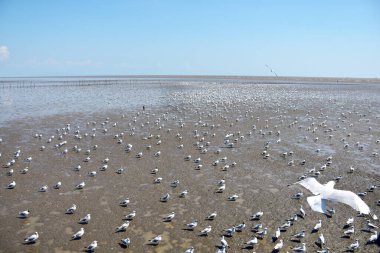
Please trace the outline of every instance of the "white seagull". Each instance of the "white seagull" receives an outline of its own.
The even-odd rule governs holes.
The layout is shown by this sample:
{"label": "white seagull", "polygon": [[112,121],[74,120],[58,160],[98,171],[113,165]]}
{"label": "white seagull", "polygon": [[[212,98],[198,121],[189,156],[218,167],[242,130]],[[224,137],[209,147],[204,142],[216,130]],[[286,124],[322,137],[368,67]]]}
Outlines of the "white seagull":
{"label": "white seagull", "polygon": [[26,237],[24,241],[25,244],[30,244],[36,242],[39,237],[39,236],[38,232],[35,232],[35,233]]}
{"label": "white seagull", "polygon": [[66,210],[66,214],[73,214],[76,210],[77,207],[74,203],[71,207]]}
{"label": "white seagull", "polygon": [[201,230],[200,235],[204,236],[208,236],[208,233],[210,233],[212,229],[211,225],[210,225],[205,228],[206,229]]}
{"label": "white seagull", "polygon": [[81,238],[84,234],[85,230],[84,232],[84,228],[80,228],[80,230],[72,236],[72,240],[74,240],[81,239]]}
{"label": "white seagull", "polygon": [[88,214],[87,215],[79,220],[79,223],[82,224],[89,224],[87,223],[91,220],[91,216],[92,215]]}
{"label": "white seagull", "polygon": [[91,244],[86,247],[86,250],[89,252],[94,252],[98,245],[97,246],[97,241],[93,241]]}
{"label": "white seagull", "polygon": [[121,240],[120,244],[124,246],[124,247],[128,247],[130,244],[130,239],[128,238],[124,238],[126,239],[121,239]]}
{"label": "white seagull", "polygon": [[28,217],[30,213],[30,211],[28,210],[23,211],[19,212],[19,218],[22,218],[23,219]]}
{"label": "white seagull", "polygon": [[153,238],[154,239],[149,240],[151,244],[156,245],[157,245],[161,242],[162,238],[161,235],[159,235]]}
{"label": "white seagull", "polygon": [[366,203],[358,196],[354,193],[350,191],[338,190],[334,189],[335,183],[334,181],[330,181],[324,185],[320,184],[315,178],[308,178],[296,183],[303,186],[317,196],[308,197],[307,200],[312,210],[322,213],[328,214],[326,207],[327,200],[339,202],[346,204],[350,206],[357,211],[363,214],[370,214],[370,209]]}
{"label": "white seagull", "polygon": [[129,221],[124,222],[123,224],[116,228],[116,232],[119,232],[126,231],[126,230],[129,226]]}

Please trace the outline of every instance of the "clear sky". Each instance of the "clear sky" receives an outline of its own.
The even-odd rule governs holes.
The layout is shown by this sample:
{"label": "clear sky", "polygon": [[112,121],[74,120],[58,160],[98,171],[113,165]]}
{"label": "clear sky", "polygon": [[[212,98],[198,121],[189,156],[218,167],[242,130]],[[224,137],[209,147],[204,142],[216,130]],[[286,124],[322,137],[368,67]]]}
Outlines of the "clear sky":
{"label": "clear sky", "polygon": [[11,76],[94,75],[130,75],[139,74],[164,75],[168,74],[179,75],[273,75],[265,65],[272,67],[279,75],[288,76],[380,77],[380,0],[246,0],[119,0],[67,0],[63,1],[47,0],[0,0],[0,77]]}

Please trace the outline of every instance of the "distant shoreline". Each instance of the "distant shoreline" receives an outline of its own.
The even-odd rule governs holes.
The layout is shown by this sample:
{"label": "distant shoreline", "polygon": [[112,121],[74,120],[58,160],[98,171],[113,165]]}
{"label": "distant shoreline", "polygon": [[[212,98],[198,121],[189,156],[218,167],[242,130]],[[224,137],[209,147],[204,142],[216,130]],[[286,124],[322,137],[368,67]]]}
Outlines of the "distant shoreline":
{"label": "distant shoreline", "polygon": [[109,78],[116,79],[114,78],[129,79],[189,79],[212,80],[245,80],[249,81],[281,83],[285,82],[320,83],[338,83],[353,84],[366,83],[375,84],[380,84],[380,78],[365,78],[343,77],[308,77],[286,76],[281,76],[277,77],[271,76],[235,76],[213,75],[91,75],[85,75],[81,76],[36,76],[14,77],[0,77],[0,79],[19,79],[56,79],[65,78],[72,79],[91,78],[98,79],[105,78],[105,79]]}

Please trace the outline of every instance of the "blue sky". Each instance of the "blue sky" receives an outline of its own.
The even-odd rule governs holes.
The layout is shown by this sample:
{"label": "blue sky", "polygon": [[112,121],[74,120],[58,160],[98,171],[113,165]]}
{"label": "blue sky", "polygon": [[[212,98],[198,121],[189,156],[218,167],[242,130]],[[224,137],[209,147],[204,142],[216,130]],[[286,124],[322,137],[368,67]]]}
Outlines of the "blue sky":
{"label": "blue sky", "polygon": [[380,0],[264,0],[260,1],[226,0],[175,0],[125,1],[67,0],[63,1],[39,0],[0,0],[0,77],[11,76],[97,75],[131,75],[138,74],[164,75],[168,74],[177,75],[273,75],[265,65],[270,65],[279,75],[288,76],[380,77]]}

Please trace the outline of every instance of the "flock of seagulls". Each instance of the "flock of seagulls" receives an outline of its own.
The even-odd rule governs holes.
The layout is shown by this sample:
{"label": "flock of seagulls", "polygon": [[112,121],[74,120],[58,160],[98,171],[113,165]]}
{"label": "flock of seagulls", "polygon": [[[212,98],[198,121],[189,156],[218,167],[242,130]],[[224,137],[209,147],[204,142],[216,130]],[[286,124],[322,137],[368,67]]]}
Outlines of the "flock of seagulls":
{"label": "flock of seagulls", "polygon": [[[102,177],[106,171],[111,170],[113,160],[104,156],[98,168],[85,171],[89,164],[95,163],[95,150],[102,149],[100,142],[94,143],[99,137],[112,139],[116,147],[121,147],[128,158],[143,161],[150,157],[157,160],[167,156],[165,146],[170,138],[181,155],[185,150],[190,152],[172,163],[177,166],[172,170],[179,170],[191,164],[195,174],[205,170],[218,171],[218,175],[225,175],[214,182],[209,190],[210,196],[222,196],[222,206],[215,204],[215,210],[200,217],[183,217],[182,212],[172,211],[160,216],[161,222],[205,239],[217,236],[219,240],[214,242],[216,252],[236,252],[240,250],[260,250],[261,245],[269,245],[271,252],[314,252],[325,253],[332,252],[331,248],[337,249],[334,238],[325,236],[330,233],[325,227],[324,218],[332,219],[339,215],[340,205],[330,207],[329,201],[342,203],[354,208],[350,215],[358,211],[357,217],[349,216],[342,229],[341,238],[346,238],[347,245],[344,250],[355,252],[364,247],[368,250],[377,250],[375,244],[379,241],[376,208],[370,208],[365,201],[369,194],[377,194],[377,182],[372,182],[367,188],[355,189],[359,192],[337,190],[333,187],[346,181],[346,187],[351,179],[361,170],[352,165],[343,175],[337,175],[333,170],[334,154],[328,155],[323,165],[311,164],[309,159],[292,150],[285,150],[286,138],[284,132],[293,130],[300,135],[309,134],[301,139],[305,142],[319,143],[325,134],[327,139],[334,139],[341,127],[339,123],[333,128],[329,123],[327,115],[312,116],[310,112],[306,112],[305,120],[277,115],[276,122],[282,125],[271,125],[271,119],[263,121],[250,110],[240,113],[235,120],[231,120],[221,112],[231,113],[236,105],[223,105],[221,109],[217,103],[210,107],[210,112],[194,110],[200,120],[197,122],[177,116],[192,107],[173,106],[171,113],[156,114],[147,112],[138,112],[131,118],[123,116],[118,122],[112,123],[109,118],[100,123],[94,122],[87,122],[85,133],[80,127],[72,127],[70,123],[56,130],[56,136],[50,136],[38,150],[44,152],[54,149],[62,156],[67,157],[78,154],[83,154],[82,163],[72,165],[71,170],[79,173],[83,171],[90,178]],[[292,171],[289,185],[284,187],[284,191],[296,191],[280,202],[274,210],[269,210],[265,203],[251,208],[264,208],[266,212],[258,210],[251,215],[237,215],[246,218],[229,227],[220,228],[220,224],[232,217],[222,217],[223,207],[229,205],[230,210],[240,211],[240,199],[248,197],[232,184],[239,184],[239,178],[232,179],[228,176],[230,171],[241,170],[243,166],[236,160],[230,160],[229,156],[238,157],[232,152],[239,152],[240,147],[248,147],[251,140],[263,142],[262,150],[252,150],[257,156],[252,159],[252,163],[261,158],[267,163],[275,161],[282,164],[280,169]],[[196,199],[197,188],[184,184],[188,181],[180,177],[169,180],[161,175],[162,169],[153,163],[145,172],[153,176],[150,183],[164,190],[154,205],[162,204],[170,207],[173,202],[178,203],[179,199],[191,201]],[[15,169],[21,159],[27,167],[21,169],[20,174],[32,175],[33,164],[37,159],[23,153],[21,148],[9,156],[11,160],[5,160],[4,156],[0,156],[5,171],[3,178],[12,178],[2,187],[10,190],[16,189]],[[122,218],[122,222],[113,227],[116,234],[129,233],[142,217],[139,209],[133,210],[138,200],[132,195],[119,200],[119,206],[129,211]],[[87,227],[93,216],[88,213],[76,222],[82,226],[71,236],[71,240],[76,241],[82,240],[89,233]],[[43,183],[37,191],[47,195],[52,189],[60,191],[64,186],[64,179],[56,178],[52,187]],[[72,190],[85,196],[87,187],[94,184],[90,179],[78,178]],[[167,237],[162,231],[144,243],[149,246],[158,247],[164,243]],[[24,239],[24,244],[34,244],[39,240],[43,240],[42,227]],[[287,208],[290,200],[299,211],[289,210],[289,217],[276,217],[276,208]],[[102,247],[101,238],[92,238],[83,250],[93,252]],[[129,248],[135,243],[132,237],[125,237],[117,242],[122,248]],[[28,219],[35,214],[32,208],[18,212],[18,219]],[[81,203],[71,204],[64,213],[73,216],[81,207]],[[237,130],[237,126],[244,120],[256,123],[248,127],[247,133]],[[349,139],[356,133],[348,133],[342,142],[342,150],[352,149]],[[250,233],[249,239],[237,246],[232,239]],[[368,240],[361,240],[365,235],[359,221],[366,219]],[[116,174],[124,174],[131,177],[127,167],[113,169]],[[188,253],[198,252],[195,244],[180,251]],[[140,141],[145,144],[131,142],[139,133],[145,135]],[[88,148],[80,144],[83,139],[89,139],[92,147]],[[341,125],[347,121],[349,116],[343,113],[340,117]],[[181,226],[176,222],[179,216],[188,221]],[[355,146],[360,150],[364,150],[367,145],[362,142]],[[370,156],[378,162],[378,157],[376,149]],[[35,138],[42,141],[46,136],[36,133]],[[318,183],[319,177],[321,182],[328,178],[333,179],[325,184]],[[114,134],[121,124],[125,131]],[[311,209],[307,215],[304,207],[306,202]],[[308,240],[315,234],[315,246]],[[325,152],[319,148],[314,152],[320,155]],[[228,127],[222,127],[220,122],[228,122]],[[187,146],[190,138],[194,140],[191,147]],[[309,194],[303,187],[310,191],[314,196],[303,197]],[[370,206],[380,206],[379,200]],[[289,234],[295,228],[299,229],[295,234]],[[323,217],[315,221],[309,217]],[[121,123],[123,120],[128,123],[127,127]],[[322,214],[308,214],[315,211]],[[153,119],[155,122],[143,122]],[[187,125],[193,123],[193,129]],[[189,132],[181,131],[189,128]],[[380,141],[376,140],[377,148]],[[141,149],[146,143],[145,150]],[[376,130],[371,128],[372,133]]]}

